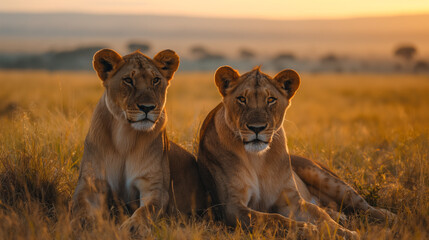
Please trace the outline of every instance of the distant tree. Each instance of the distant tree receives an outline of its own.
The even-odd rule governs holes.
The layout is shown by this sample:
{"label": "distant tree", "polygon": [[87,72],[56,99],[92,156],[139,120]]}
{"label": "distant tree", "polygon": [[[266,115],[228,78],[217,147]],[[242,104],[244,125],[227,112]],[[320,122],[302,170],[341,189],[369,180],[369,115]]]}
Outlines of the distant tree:
{"label": "distant tree", "polygon": [[393,65],[393,67],[394,71],[399,72],[403,70],[403,66],[401,64],[397,63]]}
{"label": "distant tree", "polygon": [[4,62],[0,66],[0,68],[25,69],[37,69],[60,70],[92,70],[92,60],[93,56],[97,51],[107,47],[102,45],[93,45],[91,46],[83,46],[72,49],[62,50],[52,50],[44,53],[36,54],[29,54],[21,55]]}
{"label": "distant tree", "polygon": [[207,60],[223,60],[227,58],[223,55],[219,53],[211,53],[207,55],[206,55],[204,59]]}
{"label": "distant tree", "polygon": [[246,60],[248,60],[254,58],[256,55],[252,50],[244,48],[243,48],[239,50],[240,58]]}
{"label": "distant tree", "polygon": [[294,67],[292,66],[291,66],[296,59],[296,57],[293,53],[287,52],[281,52],[274,56],[274,57],[272,60],[273,67],[278,71],[279,71],[287,67]]}
{"label": "distant tree", "polygon": [[394,54],[395,56],[403,59],[406,61],[411,61],[417,52],[417,50],[414,46],[410,45],[402,45],[395,49]]}
{"label": "distant tree", "polygon": [[138,50],[139,50],[144,53],[144,52],[148,52],[150,49],[150,44],[143,42],[130,42],[127,47],[129,48],[127,49],[131,52]]}
{"label": "distant tree", "polygon": [[198,45],[196,46],[191,47],[190,52],[191,50],[191,54],[197,57],[199,57],[207,54],[208,52],[208,51],[205,47]]}
{"label": "distant tree", "polygon": [[66,58],[73,57],[85,57],[90,56],[92,59],[92,57],[97,51],[101,49],[106,48],[106,46],[100,45],[96,45],[92,46],[84,46],[78,47],[74,49],[69,50],[57,51],[52,51],[48,53],[51,54],[55,56],[55,57],[62,58],[62,57]]}
{"label": "distant tree", "polygon": [[320,61],[323,63],[331,64],[336,63],[340,60],[339,59],[335,54],[330,53],[330,54],[325,55],[320,58]]}
{"label": "distant tree", "polygon": [[273,59],[275,62],[278,61],[292,61],[296,59],[295,55],[292,53],[280,53],[276,55]]}
{"label": "distant tree", "polygon": [[46,54],[42,57],[46,59],[47,65],[46,67],[51,70],[72,70],[91,69],[92,63],[92,57],[97,51],[101,49],[106,48],[106,46],[98,45],[92,46],[86,46],[78,47],[74,49],[61,51],[53,51]]}
{"label": "distant tree", "polygon": [[320,58],[320,62],[324,71],[331,71],[338,72],[342,72],[344,71],[340,57],[333,53],[329,53],[325,55],[324,55]]}
{"label": "distant tree", "polygon": [[418,60],[414,66],[414,71],[417,72],[429,72],[429,63],[425,61],[421,60],[419,62]]}
{"label": "distant tree", "polygon": [[226,58],[222,55],[223,54],[209,52],[205,47],[198,45],[197,46],[191,47],[190,52],[191,50],[191,53],[196,59],[201,60],[222,60]]}

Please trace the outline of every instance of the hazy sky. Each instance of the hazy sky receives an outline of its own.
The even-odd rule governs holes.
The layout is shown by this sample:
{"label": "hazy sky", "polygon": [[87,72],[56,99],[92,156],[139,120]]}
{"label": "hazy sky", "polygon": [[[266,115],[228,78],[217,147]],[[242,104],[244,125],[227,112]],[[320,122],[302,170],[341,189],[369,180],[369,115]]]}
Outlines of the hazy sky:
{"label": "hazy sky", "polygon": [[60,11],[75,12],[135,14],[141,13],[152,14],[175,15],[204,16],[210,17],[265,18],[282,19],[333,18],[394,15],[416,14],[429,13],[429,0],[296,0],[292,1],[288,0],[219,0],[215,1],[193,0],[155,0],[151,1],[143,0],[1,0],[0,11],[7,12],[11,11],[28,12],[55,12]]}

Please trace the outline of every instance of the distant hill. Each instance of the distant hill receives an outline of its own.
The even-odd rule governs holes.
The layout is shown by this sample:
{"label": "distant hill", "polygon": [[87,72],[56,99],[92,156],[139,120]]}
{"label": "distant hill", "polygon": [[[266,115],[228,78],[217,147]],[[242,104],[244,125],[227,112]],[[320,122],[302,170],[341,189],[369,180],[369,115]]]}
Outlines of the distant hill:
{"label": "distant hill", "polygon": [[213,52],[231,57],[239,57],[239,49],[244,48],[254,51],[257,56],[264,57],[275,55],[280,52],[291,52],[305,58],[318,58],[323,55],[332,53],[344,56],[355,56],[365,58],[392,58],[394,48],[401,43],[413,43],[417,48],[419,57],[429,57],[429,15],[361,18],[334,20],[295,20],[227,19],[169,16],[137,15],[106,15],[71,13],[49,13],[45,14],[15,13],[0,13],[0,52],[7,53],[37,53],[73,49],[82,46],[104,45],[114,48],[123,53],[127,52],[126,45],[129,41],[147,41],[151,46],[150,55],[164,48],[170,48],[179,52],[183,56],[190,56],[190,49],[196,45],[201,45]]}

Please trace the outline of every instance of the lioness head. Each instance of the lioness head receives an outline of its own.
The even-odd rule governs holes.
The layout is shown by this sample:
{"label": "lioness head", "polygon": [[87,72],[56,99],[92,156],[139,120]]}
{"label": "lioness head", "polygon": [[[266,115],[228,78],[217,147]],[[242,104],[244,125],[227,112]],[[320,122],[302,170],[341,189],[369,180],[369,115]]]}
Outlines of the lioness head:
{"label": "lioness head", "polygon": [[293,97],[300,84],[300,76],[294,71],[289,69],[281,71],[273,78],[268,75],[261,72],[258,67],[253,70],[240,76],[237,71],[228,66],[223,66],[216,71],[215,80],[217,86],[223,98],[223,103],[226,111],[225,118],[228,127],[235,132],[237,136],[241,139],[247,152],[262,152],[268,148],[275,132],[282,126],[286,110],[290,103],[291,98]]}
{"label": "lioness head", "polygon": [[159,119],[164,117],[164,108],[166,97],[166,90],[179,64],[179,57],[173,50],[165,50],[159,53],[152,59],[137,51],[123,57],[116,52],[110,49],[102,49],[95,54],[93,60],[93,65],[106,90],[106,105],[113,116],[120,121],[128,122],[134,130],[147,131],[151,131],[154,127]]}

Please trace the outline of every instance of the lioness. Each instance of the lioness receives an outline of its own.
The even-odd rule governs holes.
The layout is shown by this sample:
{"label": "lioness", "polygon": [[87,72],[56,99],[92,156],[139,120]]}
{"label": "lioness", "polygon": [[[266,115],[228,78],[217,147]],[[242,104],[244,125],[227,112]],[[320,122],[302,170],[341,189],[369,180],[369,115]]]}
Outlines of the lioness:
{"label": "lioness", "polygon": [[85,141],[78,182],[73,198],[73,213],[79,216],[94,217],[100,209],[106,209],[110,200],[115,199],[123,203],[134,213],[121,227],[131,229],[138,226],[147,215],[160,213],[170,210],[177,209],[181,212],[187,214],[204,207],[204,191],[198,173],[195,157],[181,147],[167,139],[166,130],[167,115],[165,110],[166,92],[172,78],[179,65],[179,57],[173,50],[165,50],[159,53],[152,59],[137,51],[123,57],[113,50],[103,49],[94,54],[93,63],[94,68],[102,82],[105,90],[94,111],[90,127]]}
{"label": "lioness", "polygon": [[383,213],[373,208],[349,186],[342,181],[334,174],[325,168],[307,159],[293,156],[292,161],[293,169],[288,151],[286,138],[283,126],[284,116],[292,98],[300,85],[300,77],[294,70],[283,70],[273,78],[263,73],[257,68],[240,76],[237,71],[228,66],[218,68],[215,74],[215,82],[223,98],[221,103],[208,114],[201,128],[198,161],[199,171],[205,185],[211,196],[214,206],[220,206],[220,217],[224,219],[228,225],[236,225],[237,221],[246,226],[261,222],[268,224],[280,224],[284,229],[293,228],[302,233],[316,232],[326,225],[332,235],[335,230],[338,235],[349,238],[359,238],[358,234],[339,225],[330,216],[341,216],[332,210],[329,214],[318,206],[321,201],[328,204],[332,201],[371,211],[382,217]]}

